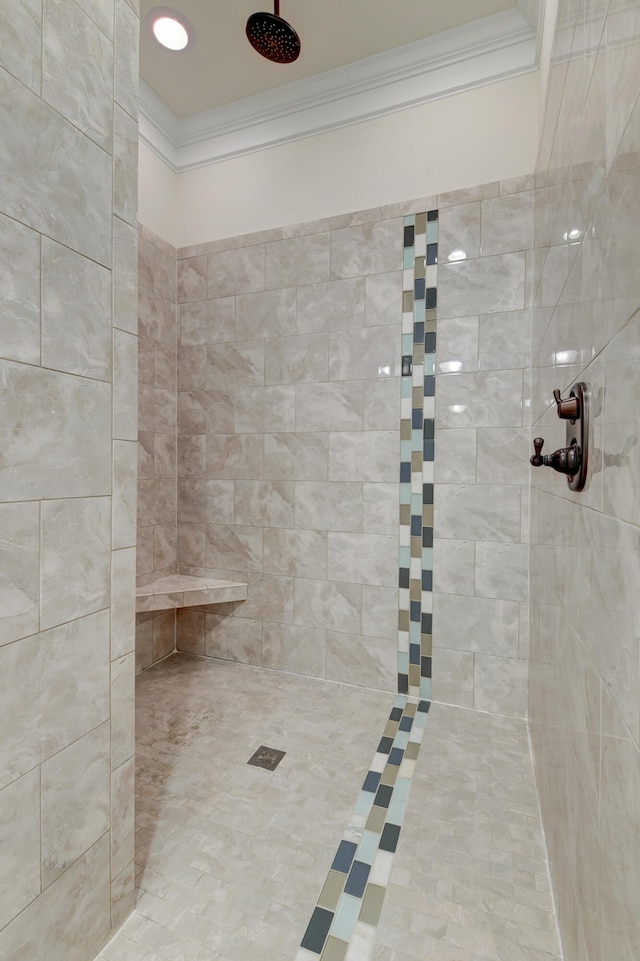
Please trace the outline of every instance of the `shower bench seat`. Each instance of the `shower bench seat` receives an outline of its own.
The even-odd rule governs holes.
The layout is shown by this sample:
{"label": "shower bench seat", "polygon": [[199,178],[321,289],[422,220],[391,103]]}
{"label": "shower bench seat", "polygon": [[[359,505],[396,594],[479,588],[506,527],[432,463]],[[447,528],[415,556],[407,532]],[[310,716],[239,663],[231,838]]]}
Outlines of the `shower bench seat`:
{"label": "shower bench seat", "polygon": [[246,599],[248,587],[246,583],[183,575],[169,575],[138,588],[136,592],[136,613],[148,612],[221,603]]}

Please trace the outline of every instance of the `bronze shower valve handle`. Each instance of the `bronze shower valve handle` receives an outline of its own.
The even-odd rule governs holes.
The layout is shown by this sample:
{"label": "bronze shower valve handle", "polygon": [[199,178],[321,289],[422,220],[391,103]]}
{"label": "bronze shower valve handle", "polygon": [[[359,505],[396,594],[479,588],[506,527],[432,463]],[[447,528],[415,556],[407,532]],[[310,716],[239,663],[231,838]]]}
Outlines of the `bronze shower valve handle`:
{"label": "bronze shower valve handle", "polygon": [[535,454],[529,459],[533,467],[548,466],[560,473],[570,476],[577,474],[580,468],[581,460],[581,451],[575,440],[569,447],[557,449],[552,455],[541,455],[541,450],[544,443],[543,438],[539,437],[534,439],[534,444]]}
{"label": "bronze shower valve handle", "polygon": [[566,446],[555,451],[549,455],[542,455],[544,439],[537,436],[533,441],[534,453],[530,458],[531,465],[535,467],[547,466],[567,476],[567,482],[571,491],[579,492],[585,488],[589,463],[589,399],[590,393],[588,384],[581,381],[571,386],[569,398],[563,399],[559,388],[553,391],[558,417],[566,421]]}
{"label": "bronze shower valve handle", "polygon": [[561,399],[561,392],[558,388],[553,391],[554,400],[556,401],[558,418],[569,420],[575,422],[581,415],[579,398],[571,393],[569,398]]}
{"label": "bronze shower valve handle", "polygon": [[535,453],[530,458],[530,463],[536,467],[543,466],[544,460],[540,453],[544,443],[544,439],[540,437],[536,437],[533,442]]}

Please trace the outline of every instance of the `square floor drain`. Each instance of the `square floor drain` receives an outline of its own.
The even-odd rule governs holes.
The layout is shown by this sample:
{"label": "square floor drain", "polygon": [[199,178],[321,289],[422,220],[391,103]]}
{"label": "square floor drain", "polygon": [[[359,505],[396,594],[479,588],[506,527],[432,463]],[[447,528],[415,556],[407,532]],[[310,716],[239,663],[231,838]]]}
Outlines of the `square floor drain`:
{"label": "square floor drain", "polygon": [[281,751],[267,747],[261,745],[247,763],[256,766],[272,771],[276,768],[284,756],[286,752]]}

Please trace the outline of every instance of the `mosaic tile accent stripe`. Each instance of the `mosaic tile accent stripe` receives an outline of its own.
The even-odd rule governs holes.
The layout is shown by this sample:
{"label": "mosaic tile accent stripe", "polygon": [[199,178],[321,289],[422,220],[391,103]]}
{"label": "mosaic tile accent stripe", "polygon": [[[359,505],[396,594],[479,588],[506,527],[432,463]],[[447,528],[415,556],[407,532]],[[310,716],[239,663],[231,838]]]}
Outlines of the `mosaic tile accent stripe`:
{"label": "mosaic tile accent stripe", "polygon": [[404,217],[404,257],[402,334],[400,512],[400,545],[398,650],[398,691],[413,697],[430,698],[432,683],[432,625],[434,440],[435,394],[435,363],[437,307],[438,210]]}
{"label": "mosaic tile accent stripe", "polygon": [[410,788],[431,702],[398,695],[365,779],[350,822],[340,843],[295,961],[368,961],[372,956],[382,907],[400,834]]}
{"label": "mosaic tile accent stripe", "polygon": [[412,779],[430,705],[431,690],[435,372],[437,290],[438,210],[407,216],[404,221],[400,500],[400,547],[398,649],[398,695],[355,806],[351,821],[339,846],[295,961],[368,961],[373,957],[377,928],[390,877]]}

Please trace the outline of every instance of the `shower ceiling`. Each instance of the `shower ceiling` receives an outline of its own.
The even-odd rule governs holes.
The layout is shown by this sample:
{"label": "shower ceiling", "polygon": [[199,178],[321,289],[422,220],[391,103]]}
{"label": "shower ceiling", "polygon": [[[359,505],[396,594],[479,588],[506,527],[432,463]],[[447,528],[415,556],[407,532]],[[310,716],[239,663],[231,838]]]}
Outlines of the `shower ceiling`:
{"label": "shower ceiling", "polygon": [[[294,64],[274,64],[257,55],[246,38],[245,27],[248,17],[255,12],[274,8],[271,0],[177,0],[169,5],[185,15],[196,29],[195,47],[188,54],[173,54],[160,48],[143,27],[140,48],[140,73],[144,81],[177,117],[185,117],[263,92],[295,80],[306,78],[463,25],[471,21],[515,8],[517,0],[458,0],[454,3],[444,3],[440,0],[401,0],[395,3],[381,0],[281,0],[281,15],[295,28],[302,42],[302,54]],[[167,3],[156,0],[141,0],[141,23],[153,7]]]}

